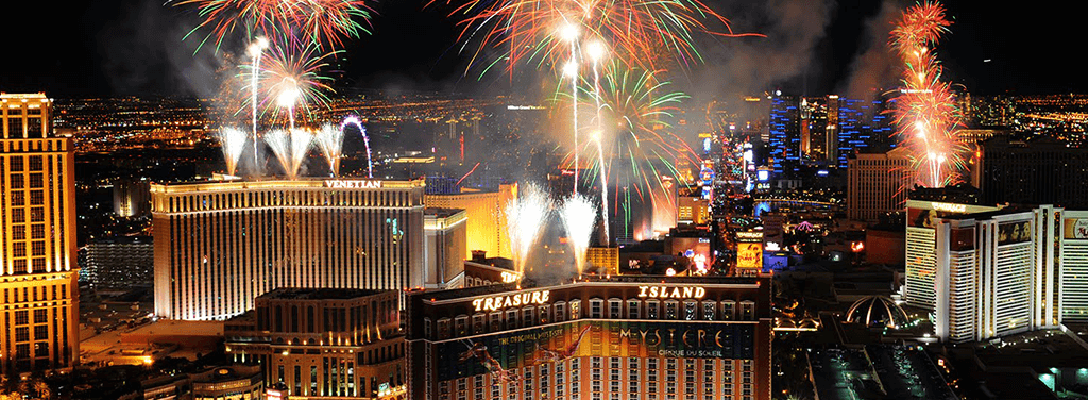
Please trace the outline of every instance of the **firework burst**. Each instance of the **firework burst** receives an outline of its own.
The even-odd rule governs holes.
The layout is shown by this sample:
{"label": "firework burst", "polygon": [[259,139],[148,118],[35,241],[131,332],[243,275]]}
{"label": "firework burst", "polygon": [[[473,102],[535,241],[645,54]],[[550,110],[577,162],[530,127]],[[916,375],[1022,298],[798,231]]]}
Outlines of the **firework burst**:
{"label": "firework burst", "polygon": [[947,32],[951,22],[946,16],[944,7],[938,2],[924,1],[904,11],[890,35],[890,44],[901,57],[905,65],[901,88],[894,114],[902,147],[909,149],[914,166],[916,180],[924,186],[937,187],[954,183],[960,179],[959,172],[966,168],[965,155],[969,149],[958,139],[958,128],[962,126],[962,114],[955,104],[955,99],[949,83],[940,81],[942,69],[933,51],[941,35]]}
{"label": "firework burst", "polygon": [[269,113],[278,118],[286,117],[293,120],[295,106],[301,105],[304,113],[308,113],[312,106],[327,106],[329,100],[328,94],[336,92],[330,85],[334,79],[322,75],[322,71],[329,67],[327,59],[339,52],[322,52],[319,47],[310,42],[302,41],[292,41],[290,45],[272,46],[267,57],[267,67],[260,71],[259,87],[265,88],[266,94],[263,106],[265,113]]}
{"label": "firework burst", "polygon": [[317,46],[343,47],[343,38],[356,38],[365,33],[369,34],[370,19],[374,12],[367,2],[356,0],[178,0],[171,3],[178,6],[195,7],[202,21],[185,36],[187,37],[199,31],[207,31],[198,49],[211,42],[218,51],[225,39],[235,33],[251,36],[281,37],[286,36],[305,38]]}
{"label": "firework burst", "polygon": [[[509,72],[521,62],[559,68],[569,56],[570,37],[566,34],[574,28],[584,38],[602,40],[613,44],[618,57],[626,63],[652,69],[661,67],[663,62],[685,65],[703,60],[693,41],[699,33],[726,36],[742,36],[755,35],[734,33],[728,20],[697,0],[577,0],[566,2],[543,0],[468,0],[457,5],[450,15],[465,17],[458,23],[462,28],[459,38],[461,50],[471,54],[471,62],[465,73],[475,65],[482,66],[481,75],[502,61]],[[490,49],[497,49],[501,54],[492,60],[487,58]]]}
{"label": "firework burst", "polygon": [[[585,108],[596,109],[592,116],[582,116],[591,120],[592,134],[589,173],[582,175],[584,184],[600,184],[602,221],[607,242],[609,235],[610,215],[625,216],[631,207],[629,203],[632,195],[640,201],[657,200],[669,191],[663,186],[662,177],[678,178],[677,163],[698,165],[698,156],[683,140],[672,132],[671,121],[675,119],[681,102],[689,96],[670,90],[670,83],[657,80],[654,71],[626,67],[615,61],[604,68],[604,73],[599,82],[595,79],[580,86]],[[623,193],[609,193],[609,186],[630,189]],[[568,163],[576,152],[586,150],[580,148],[568,155]]]}

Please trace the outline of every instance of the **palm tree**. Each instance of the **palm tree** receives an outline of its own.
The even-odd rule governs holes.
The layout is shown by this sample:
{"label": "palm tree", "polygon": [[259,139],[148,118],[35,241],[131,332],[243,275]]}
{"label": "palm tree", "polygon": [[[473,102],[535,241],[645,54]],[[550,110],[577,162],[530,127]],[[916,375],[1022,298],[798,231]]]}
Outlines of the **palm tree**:
{"label": "palm tree", "polygon": [[41,381],[34,381],[32,385],[34,390],[37,394],[38,398],[43,399],[51,399],[51,388],[47,382]]}

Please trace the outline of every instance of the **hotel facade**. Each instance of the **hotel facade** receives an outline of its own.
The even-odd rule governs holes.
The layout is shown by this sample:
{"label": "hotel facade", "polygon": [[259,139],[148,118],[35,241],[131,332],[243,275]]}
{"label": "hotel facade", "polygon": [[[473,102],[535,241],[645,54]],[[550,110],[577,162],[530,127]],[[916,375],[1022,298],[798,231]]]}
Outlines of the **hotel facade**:
{"label": "hotel facade", "polygon": [[653,278],[626,277],[516,290],[513,284],[485,286],[441,291],[417,291],[407,297],[407,398],[414,400],[666,400],[771,399],[771,353],[770,283],[767,279],[719,278]]}
{"label": "hotel facade", "polygon": [[43,94],[5,94],[0,92],[0,231],[0,291],[2,296],[4,328],[0,330],[0,370],[4,375],[73,367],[79,356],[79,313],[78,271],[76,255],[73,149],[71,138],[50,137],[52,101]]}
{"label": "hotel facade", "polygon": [[279,287],[311,288],[316,287],[401,290],[409,286],[411,277],[423,268],[424,227],[423,204],[424,181],[332,180],[311,179],[172,184],[153,184],[151,188],[155,254],[155,315],[164,318],[194,320],[226,319],[253,309],[255,298]]}
{"label": "hotel facade", "polygon": [[1034,330],[1058,328],[1064,322],[1088,322],[1088,211],[1075,211],[1049,205],[995,207],[907,200],[907,268],[905,297],[909,305],[933,311],[937,337],[955,343],[985,340]]}

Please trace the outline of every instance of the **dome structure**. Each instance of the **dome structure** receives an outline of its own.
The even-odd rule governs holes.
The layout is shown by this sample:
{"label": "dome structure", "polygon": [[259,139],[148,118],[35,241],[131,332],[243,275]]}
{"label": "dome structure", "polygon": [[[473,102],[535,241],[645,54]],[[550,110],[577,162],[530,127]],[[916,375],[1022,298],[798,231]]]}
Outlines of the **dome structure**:
{"label": "dome structure", "polygon": [[863,324],[869,327],[884,327],[895,329],[903,326],[909,320],[902,308],[889,298],[881,296],[869,296],[858,300],[852,304],[846,314],[846,322]]}

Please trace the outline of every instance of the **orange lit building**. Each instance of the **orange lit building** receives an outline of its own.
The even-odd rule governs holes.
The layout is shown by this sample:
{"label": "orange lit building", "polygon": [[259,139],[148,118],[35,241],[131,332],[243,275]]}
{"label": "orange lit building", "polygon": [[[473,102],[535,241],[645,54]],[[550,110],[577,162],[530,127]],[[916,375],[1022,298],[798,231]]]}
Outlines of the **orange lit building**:
{"label": "orange lit building", "polygon": [[76,250],[73,162],[73,148],[71,139],[50,137],[52,101],[43,94],[5,94],[0,92],[0,182],[4,196],[0,204],[0,283],[3,298],[5,327],[0,330],[0,370],[4,375],[51,369],[71,369],[79,354],[78,317],[78,273]]}
{"label": "orange lit building", "polygon": [[604,274],[619,275],[619,249],[615,247],[591,247],[586,250],[586,265],[595,267],[599,274]]}
{"label": "orange lit building", "polygon": [[472,250],[482,250],[492,257],[512,258],[507,231],[507,223],[504,210],[508,202],[514,199],[516,195],[516,184],[499,185],[499,190],[495,192],[471,191],[463,190],[461,194],[445,195],[424,195],[424,204],[429,208],[445,208],[465,210],[466,218],[466,245],[464,259],[472,259]]}
{"label": "orange lit building", "polygon": [[677,216],[678,222],[682,224],[702,224],[710,221],[710,208],[709,201],[698,197],[682,196],[678,198],[677,206],[678,208]]}

